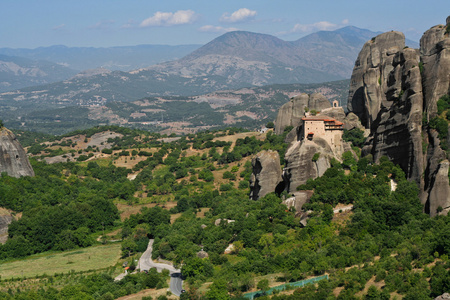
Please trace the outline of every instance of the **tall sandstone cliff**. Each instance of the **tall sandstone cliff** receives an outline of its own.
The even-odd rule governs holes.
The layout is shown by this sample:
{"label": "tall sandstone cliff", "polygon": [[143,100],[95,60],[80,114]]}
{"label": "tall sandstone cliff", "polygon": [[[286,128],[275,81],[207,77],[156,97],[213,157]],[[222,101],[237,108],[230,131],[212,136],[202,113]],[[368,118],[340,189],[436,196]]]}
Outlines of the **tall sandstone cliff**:
{"label": "tall sandstone cliff", "polygon": [[13,177],[30,176],[34,176],[34,172],[27,157],[26,153],[14,134],[9,130],[1,126],[0,131],[0,173],[6,172],[9,176]]}
{"label": "tall sandstone cliff", "polygon": [[[371,131],[363,149],[363,155],[372,154],[376,163],[383,156],[387,156],[404,170],[408,178],[417,182],[421,191],[421,200],[427,213],[433,216],[437,214],[438,207],[445,208],[450,206],[448,191],[448,176],[443,176],[449,165],[443,162],[447,155],[440,147],[440,142],[435,131],[422,122],[424,115],[427,121],[437,114],[437,100],[450,92],[450,39],[445,25],[437,25],[426,32],[421,40],[420,51],[404,47],[404,34],[397,32],[384,33],[365,43],[357,59],[351,79],[349,94],[348,109],[359,117],[363,125]],[[450,26],[450,18],[447,18],[447,26]]]}
{"label": "tall sandstone cliff", "polygon": [[[428,126],[428,122],[437,115],[437,100],[445,95],[450,95],[450,16],[444,25],[438,25],[425,32],[420,42],[420,50],[405,47],[405,38],[403,33],[393,31],[381,34],[366,42],[356,60],[349,89],[348,109],[349,113],[345,116],[341,111],[329,107],[329,103],[316,99],[323,99],[319,95],[309,96],[305,94],[292,98],[290,102],[281,107],[276,122],[276,133],[281,135],[287,126],[294,126],[286,140],[291,143],[285,157],[286,165],[283,173],[284,189],[291,194],[299,184],[305,183],[307,179],[321,176],[328,167],[330,157],[340,158],[343,152],[349,150],[344,143],[342,149],[331,151],[319,138],[312,141],[301,140],[299,133],[302,132],[301,120],[306,108],[323,111],[345,124],[347,130],[355,127],[364,128],[369,135],[363,148],[362,155],[371,154],[376,163],[385,155],[404,170],[408,179],[416,182],[420,188],[420,196],[425,212],[433,216],[450,212],[449,164],[447,152],[442,149],[437,131]],[[319,160],[312,160],[315,153],[320,153]],[[446,146],[450,149],[450,137]],[[450,136],[450,126],[448,132]]]}

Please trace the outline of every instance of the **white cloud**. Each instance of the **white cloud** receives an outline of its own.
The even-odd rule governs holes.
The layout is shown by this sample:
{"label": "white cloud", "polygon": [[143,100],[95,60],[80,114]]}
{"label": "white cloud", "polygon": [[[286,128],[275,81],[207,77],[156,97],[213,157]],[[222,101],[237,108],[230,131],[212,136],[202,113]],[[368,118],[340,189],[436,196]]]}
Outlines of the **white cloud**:
{"label": "white cloud", "polygon": [[138,22],[137,22],[133,20],[129,20],[126,24],[122,25],[121,28],[130,29],[128,28],[133,28],[139,25]]}
{"label": "white cloud", "polygon": [[115,21],[113,20],[103,20],[105,21],[101,21],[93,25],[89,26],[89,29],[108,29],[112,26],[111,25],[115,23]]}
{"label": "white cloud", "polygon": [[231,23],[242,22],[250,20],[254,18],[257,14],[257,12],[255,11],[250,10],[246,8],[240,8],[240,9],[234,12],[230,15],[229,13],[224,13],[220,19],[220,21],[225,22]]}
{"label": "white cloud", "polygon": [[140,23],[140,27],[163,26],[169,26],[187,24],[193,23],[196,20],[197,16],[194,11],[190,10],[179,10],[174,13],[170,12],[156,12],[153,16],[146,19]]}
{"label": "white cloud", "polygon": [[328,31],[337,29],[349,23],[349,19],[346,19],[341,22],[341,24],[336,24],[326,21],[322,21],[311,24],[302,24],[298,23],[294,25],[294,26],[290,31],[291,33],[302,32],[304,32],[302,33],[324,30],[322,31]]}
{"label": "white cloud", "polygon": [[66,24],[62,24],[55,26],[51,29],[56,30],[60,30],[65,28],[66,26]]}
{"label": "white cloud", "polygon": [[222,33],[240,30],[237,28],[231,27],[225,28],[225,27],[209,25],[207,25],[200,27],[198,30],[202,32],[209,32],[218,33]]}

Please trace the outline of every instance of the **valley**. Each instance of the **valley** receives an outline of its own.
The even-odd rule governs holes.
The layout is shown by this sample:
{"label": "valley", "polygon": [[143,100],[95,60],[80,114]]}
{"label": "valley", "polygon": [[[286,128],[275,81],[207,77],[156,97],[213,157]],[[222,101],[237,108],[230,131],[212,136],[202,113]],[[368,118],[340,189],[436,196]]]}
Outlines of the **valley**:
{"label": "valley", "polygon": [[[391,31],[360,39],[373,33],[352,27],[313,34],[291,43],[272,36],[244,31],[228,32],[180,59],[132,71],[91,70],[62,82],[0,93],[0,238],[0,299],[101,299],[214,300],[249,299],[252,292],[262,299],[283,300],[312,299],[425,299],[446,300],[450,291],[450,56],[450,16],[444,25],[435,25],[422,34],[419,49],[409,48],[404,33]],[[315,63],[302,57],[305,43],[319,59]],[[352,51],[358,51],[349,81],[345,76]],[[246,8],[236,12],[257,14]],[[237,16],[223,14],[223,21]],[[176,280],[176,293],[170,286]],[[284,284],[285,289],[270,290]],[[308,285],[296,285],[306,279]]]}

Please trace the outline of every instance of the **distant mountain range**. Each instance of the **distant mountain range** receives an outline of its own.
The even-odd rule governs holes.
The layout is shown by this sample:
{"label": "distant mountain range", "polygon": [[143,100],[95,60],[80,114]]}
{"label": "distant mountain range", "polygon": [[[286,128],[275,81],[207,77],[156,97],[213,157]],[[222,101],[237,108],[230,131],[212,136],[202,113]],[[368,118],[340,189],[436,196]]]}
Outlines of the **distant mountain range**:
{"label": "distant mountain range", "polygon": [[31,60],[44,60],[53,62],[70,68],[79,71],[98,68],[104,68],[112,70],[129,71],[168,61],[179,59],[202,46],[200,45],[180,45],[176,46],[164,45],[146,45],[128,46],[100,48],[88,47],[70,47],[59,45],[47,47],[41,47],[33,49],[19,48],[20,49],[6,48],[0,48],[0,54],[27,58]]}
{"label": "distant mountain range", "polygon": [[[179,96],[186,97],[222,91],[274,84],[284,84],[301,83],[305,84],[334,81],[349,78],[358,53],[364,43],[378,33],[354,27],[346,27],[335,31],[321,31],[292,42],[284,41],[271,35],[239,31],[224,34],[180,59],[127,72],[102,68],[84,71],[63,81],[0,93],[0,114],[4,120],[19,120],[23,116],[39,111],[43,120],[53,109],[68,108],[75,106],[87,108],[94,107],[102,107],[112,102],[129,102],[148,97],[170,97]],[[52,64],[56,74],[61,71],[55,66],[64,67]],[[70,52],[74,49],[62,47]],[[123,56],[134,56],[130,49],[130,55]],[[157,109],[164,109],[163,105]]]}
{"label": "distant mountain range", "polygon": [[378,33],[350,26],[334,31],[320,31],[292,42],[282,40],[270,35],[239,31],[227,33],[217,38],[190,54],[179,60],[150,67],[146,70],[155,70],[169,74],[189,76],[221,76],[226,77],[228,82],[246,82],[252,85],[257,85],[279,83],[293,83],[297,82],[306,83],[321,82],[342,79],[350,77],[357,54],[364,43]]}
{"label": "distant mountain range", "polygon": [[[64,81],[36,87],[22,89],[18,91],[0,94],[0,100],[28,100],[35,103],[70,105],[101,105],[108,101],[131,101],[145,97],[163,95],[196,95],[221,90],[272,84],[311,83],[324,82],[349,78],[357,55],[364,42],[377,35],[377,33],[349,26],[335,31],[320,31],[292,42],[282,40],[271,35],[239,31],[224,34],[180,59],[128,72],[116,71],[108,72],[103,69],[99,71],[91,71]],[[95,48],[79,48],[49,47],[50,53],[68,53],[82,49],[89,53]],[[41,53],[41,47],[34,51],[22,53]],[[130,49],[130,54],[123,57],[135,56]],[[122,50],[127,48],[117,47]]]}

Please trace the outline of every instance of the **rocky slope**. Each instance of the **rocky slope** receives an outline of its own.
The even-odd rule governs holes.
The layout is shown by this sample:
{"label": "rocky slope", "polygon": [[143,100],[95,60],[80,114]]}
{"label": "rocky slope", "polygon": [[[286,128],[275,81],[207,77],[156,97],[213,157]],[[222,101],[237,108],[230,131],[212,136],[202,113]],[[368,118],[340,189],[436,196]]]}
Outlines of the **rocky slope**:
{"label": "rocky slope", "polygon": [[417,182],[421,191],[421,197],[426,212],[433,216],[450,205],[449,196],[449,180],[447,174],[448,162],[443,161],[447,155],[441,148],[437,132],[429,127],[427,122],[437,115],[437,100],[450,92],[450,38],[446,28],[450,28],[450,18],[447,18],[447,25],[437,25],[426,32],[421,40],[420,51],[404,47],[404,34],[397,32],[384,33],[367,42],[363,47],[356,61],[351,80],[348,104],[348,110],[356,114],[370,133],[363,149],[363,155],[372,154],[376,162],[385,155],[404,170],[408,178]]}
{"label": "rocky slope", "polygon": [[9,176],[13,177],[30,176],[34,176],[34,173],[24,149],[11,131],[1,126],[0,131],[0,173],[6,172]]}

